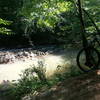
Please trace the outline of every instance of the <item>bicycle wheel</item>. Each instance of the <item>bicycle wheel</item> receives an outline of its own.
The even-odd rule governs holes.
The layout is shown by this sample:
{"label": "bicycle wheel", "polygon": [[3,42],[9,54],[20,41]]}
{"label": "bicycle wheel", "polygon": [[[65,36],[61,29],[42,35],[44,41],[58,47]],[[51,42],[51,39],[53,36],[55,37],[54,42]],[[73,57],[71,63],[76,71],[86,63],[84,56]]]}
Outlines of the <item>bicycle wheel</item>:
{"label": "bicycle wheel", "polygon": [[76,59],[78,67],[83,71],[85,72],[89,72],[89,71],[98,69],[99,64],[100,60],[100,55],[98,51],[94,48],[89,48],[89,52],[92,54],[88,55],[88,58],[90,55],[90,60],[88,60],[92,63],[87,64],[88,61],[86,61],[86,54],[85,53],[86,49],[84,48],[80,50],[77,56],[77,59]]}

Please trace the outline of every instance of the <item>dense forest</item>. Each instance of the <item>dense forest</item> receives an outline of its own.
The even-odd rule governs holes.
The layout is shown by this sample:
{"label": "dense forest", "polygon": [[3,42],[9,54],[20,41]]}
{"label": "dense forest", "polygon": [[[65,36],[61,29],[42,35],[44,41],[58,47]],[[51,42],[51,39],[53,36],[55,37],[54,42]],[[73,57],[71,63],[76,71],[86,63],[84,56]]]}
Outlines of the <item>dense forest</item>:
{"label": "dense forest", "polygon": [[100,100],[100,0],[0,0],[0,100]]}
{"label": "dense forest", "polygon": [[[76,4],[77,0],[47,0],[49,1],[41,0],[27,0],[29,1],[23,0],[18,0],[20,1],[12,0],[6,0],[8,1],[1,0],[0,3],[0,38],[1,36],[0,42],[0,46],[6,46],[4,47],[10,46],[21,45],[23,46],[35,44],[61,44],[76,43],[80,41],[81,30],[80,25],[79,17],[77,12],[77,8]],[[99,0],[93,1],[95,0],[89,0],[91,1],[85,0],[84,1],[84,8],[90,15],[95,22],[98,27],[100,26],[100,22],[99,15],[100,11],[99,7],[100,3]],[[93,25],[87,15],[84,12],[84,16],[85,26],[88,33],[87,36],[95,32],[95,27],[94,29]],[[41,38],[41,42],[40,40]]]}

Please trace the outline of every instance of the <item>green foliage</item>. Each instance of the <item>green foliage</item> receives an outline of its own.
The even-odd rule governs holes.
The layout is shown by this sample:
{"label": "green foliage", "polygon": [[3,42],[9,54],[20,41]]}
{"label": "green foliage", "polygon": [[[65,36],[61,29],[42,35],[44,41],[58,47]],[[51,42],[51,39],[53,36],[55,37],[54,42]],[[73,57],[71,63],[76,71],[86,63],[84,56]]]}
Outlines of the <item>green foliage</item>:
{"label": "green foliage", "polygon": [[70,10],[72,5],[71,2],[62,0],[51,0],[47,1],[43,0],[44,1],[37,1],[32,0],[24,2],[24,6],[23,6],[21,14],[24,14],[22,15],[26,16],[31,19],[35,19],[38,18],[38,23],[39,25],[52,27],[56,24],[55,23],[59,21],[59,14],[63,12],[66,12]]}
{"label": "green foliage", "polygon": [[4,27],[3,27],[1,28],[0,29],[0,33],[5,34],[11,34],[11,30]]}
{"label": "green foliage", "polygon": [[0,24],[6,25],[10,25],[11,23],[11,21],[4,20],[0,18]]}
{"label": "green foliage", "polygon": [[[11,29],[6,29],[8,28],[2,27],[0,27],[0,33],[5,34],[11,34],[12,33]],[[13,22],[5,20],[4,20],[0,18],[0,25],[2,26],[3,25],[7,26],[5,25],[9,25]]]}
{"label": "green foliage", "polygon": [[[21,73],[21,79],[18,80],[18,82],[13,84],[14,86],[9,93],[13,95],[11,96],[14,97],[14,100],[19,100],[23,97],[29,94],[40,91],[43,89],[47,89],[51,87],[59,82],[63,82],[67,78],[71,77],[78,76],[83,73],[79,71],[81,70],[79,70],[74,66],[68,67],[70,68],[65,67],[64,72],[60,72],[59,74],[59,71],[56,72],[52,77],[53,78],[46,79],[45,76],[45,72],[46,70],[44,66],[43,62],[39,62],[39,66],[37,67],[34,66],[34,65],[30,68],[26,69],[23,73],[22,75]],[[43,76],[42,79],[39,77]],[[60,69],[56,69],[58,70]]]}
{"label": "green foliage", "polygon": [[20,100],[21,98],[22,97],[32,92],[33,93],[38,90],[44,86],[48,86],[47,85],[45,74],[45,68],[42,62],[39,62],[39,66],[35,67],[34,65],[30,68],[25,70],[23,73],[22,75],[21,73],[21,79],[18,80],[18,83],[13,84],[15,85],[15,88],[12,89],[12,94],[15,98],[15,100]]}
{"label": "green foliage", "polygon": [[[62,82],[68,78],[69,78],[81,75],[83,72],[78,69],[77,66],[71,65],[73,66],[67,67],[65,66],[63,71],[59,72],[60,69],[57,69],[57,71],[53,76],[53,78],[49,81],[51,82],[52,80],[52,84],[59,83],[57,82]],[[61,65],[61,67],[62,67],[62,66]]]}
{"label": "green foliage", "polygon": [[[100,9],[99,4],[100,6],[100,1],[98,0],[94,1],[94,0],[87,1],[89,0],[85,0],[84,3],[84,7],[88,13],[90,13],[91,16],[98,27],[100,28],[100,24],[99,26],[100,20],[100,15],[99,12],[100,14]],[[87,26],[88,24],[87,29],[89,27],[90,29],[90,26],[93,30],[94,33],[94,29],[92,28],[93,24],[90,22],[88,18],[87,19]]]}
{"label": "green foliage", "polygon": [[[45,35],[50,34],[47,36],[51,38],[47,40],[49,41],[51,39],[52,42],[51,36],[52,38],[53,36],[54,40],[61,41],[61,43],[65,43],[65,42],[69,43],[73,40],[74,41],[80,41],[81,32],[80,23],[78,17],[77,10],[73,1],[74,1],[76,4],[77,0],[39,0],[9,0],[1,0],[0,3],[0,17],[4,19],[13,20],[14,22],[12,27],[11,27],[13,31],[17,34],[24,35],[22,34],[28,33],[25,35],[30,36],[31,34],[32,38],[36,37],[40,38],[38,37],[44,36],[45,38]],[[90,13],[91,16],[96,23],[99,28],[100,26],[100,10],[99,3],[100,5],[100,0],[83,0],[83,6],[86,11]],[[95,31],[95,29],[93,27],[93,25],[90,20],[85,13],[84,16],[85,26],[88,33],[94,33]],[[5,32],[5,28],[4,27],[0,29],[3,33],[7,33]],[[47,29],[49,29],[49,33],[48,31]],[[4,24],[5,26],[5,23],[1,23]],[[2,22],[1,19],[0,22]],[[6,30],[9,31],[11,30]],[[37,41],[39,40],[38,38]],[[76,38],[73,38],[74,37]],[[44,41],[44,38],[43,39]],[[42,39],[41,40],[42,42]]]}

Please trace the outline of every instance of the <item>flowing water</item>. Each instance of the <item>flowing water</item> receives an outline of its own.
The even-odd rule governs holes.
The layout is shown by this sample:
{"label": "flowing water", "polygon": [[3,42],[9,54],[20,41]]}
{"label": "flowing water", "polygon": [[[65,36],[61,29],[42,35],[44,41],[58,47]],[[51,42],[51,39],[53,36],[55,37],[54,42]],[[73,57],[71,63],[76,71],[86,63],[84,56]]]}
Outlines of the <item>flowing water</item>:
{"label": "flowing water", "polygon": [[77,52],[79,50],[75,49],[66,49],[68,50],[63,50],[59,51],[59,50],[54,53],[40,56],[35,56],[31,58],[33,59],[27,59],[27,57],[24,61],[20,60],[17,61],[13,63],[4,64],[0,64],[0,83],[8,81],[16,80],[20,78],[20,75],[22,72],[23,71],[28,68],[29,68],[34,64],[36,66],[38,66],[38,61],[40,61],[44,62],[44,64],[46,68],[46,76],[48,77],[52,75],[53,75],[56,70],[59,64],[59,66],[67,65],[66,66],[68,67],[74,64],[75,66],[76,62],[76,58]]}

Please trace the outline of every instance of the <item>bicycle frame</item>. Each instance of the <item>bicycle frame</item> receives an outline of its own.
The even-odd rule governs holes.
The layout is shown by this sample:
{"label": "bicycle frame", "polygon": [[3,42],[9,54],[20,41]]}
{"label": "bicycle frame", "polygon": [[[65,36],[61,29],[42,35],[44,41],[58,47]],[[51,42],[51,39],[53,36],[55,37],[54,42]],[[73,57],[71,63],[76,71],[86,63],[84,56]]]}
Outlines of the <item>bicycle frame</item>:
{"label": "bicycle frame", "polygon": [[[82,39],[83,47],[79,52],[77,56],[76,62],[77,60],[77,66],[78,64],[79,68],[86,72],[87,72],[83,67],[82,69],[83,64],[81,67],[80,60],[79,62],[81,54],[84,52],[85,61],[84,65],[90,68],[91,69],[97,69],[98,66],[100,61],[100,54],[94,47],[94,45],[92,45],[91,41],[89,45],[89,42],[86,37],[85,34],[86,33],[85,26],[83,18],[83,10],[85,14],[86,14],[93,24],[97,31],[98,35],[100,35],[99,32],[99,30],[94,21],[87,12],[88,11],[85,11],[82,7],[81,0],[77,0],[78,3],[77,4],[78,11],[81,27],[81,31]],[[98,59],[97,62],[93,56],[94,53],[97,54]],[[95,39],[97,40],[93,39],[94,43],[95,41],[100,44],[97,38]]]}
{"label": "bicycle frame", "polygon": [[79,15],[81,26],[81,30],[82,34],[81,32],[82,36],[83,48],[85,48],[85,53],[87,61],[90,62],[90,57],[87,55],[90,55],[90,52],[88,47],[87,49],[88,45],[88,39],[87,41],[86,37],[84,33],[86,33],[85,28],[84,22],[83,19],[82,7],[81,0],[78,0],[78,7]]}

